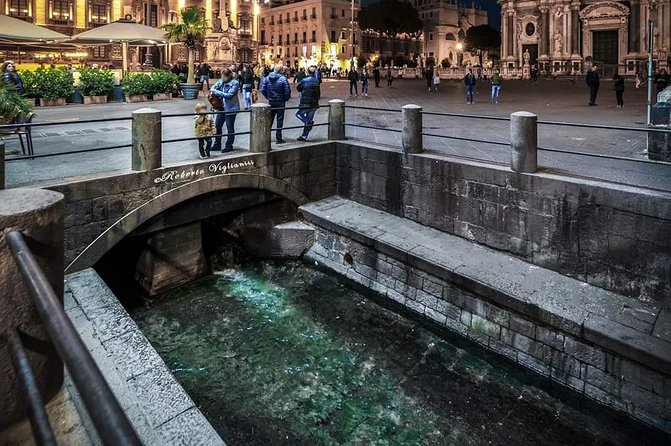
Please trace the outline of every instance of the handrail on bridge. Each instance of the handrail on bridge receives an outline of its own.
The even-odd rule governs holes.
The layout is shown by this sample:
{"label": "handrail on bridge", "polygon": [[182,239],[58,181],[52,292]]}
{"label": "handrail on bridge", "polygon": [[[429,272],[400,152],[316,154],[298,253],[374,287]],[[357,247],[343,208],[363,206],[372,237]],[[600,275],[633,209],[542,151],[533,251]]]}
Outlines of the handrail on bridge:
{"label": "handrail on bridge", "polygon": [[[80,395],[103,444],[113,446],[142,444],[120,405],[110,389],[93,359],[64,310],[60,301],[30,249],[22,233],[14,230],[5,234],[8,247],[29,290],[41,319],[58,354],[65,364]],[[37,445],[55,445],[56,443],[36,382],[27,360],[20,334],[15,332],[8,337],[16,373],[22,389],[27,396],[29,417]]]}

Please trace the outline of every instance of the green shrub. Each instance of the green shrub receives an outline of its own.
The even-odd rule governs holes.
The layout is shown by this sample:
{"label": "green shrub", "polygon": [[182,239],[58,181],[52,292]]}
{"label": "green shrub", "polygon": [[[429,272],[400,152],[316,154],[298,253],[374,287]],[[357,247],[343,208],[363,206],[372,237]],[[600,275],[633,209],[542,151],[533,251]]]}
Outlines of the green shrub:
{"label": "green shrub", "polygon": [[150,74],[142,73],[129,73],[122,79],[122,87],[123,91],[126,96],[143,95],[148,95],[153,93],[153,83]]}
{"label": "green shrub", "polygon": [[32,106],[26,102],[22,96],[17,93],[15,85],[10,85],[4,82],[0,82],[0,124],[6,124],[14,122],[18,117],[29,114],[32,110]]}
{"label": "green shrub", "polygon": [[23,82],[24,94],[25,97],[34,98],[38,98],[38,96],[35,72],[31,71],[22,71],[19,73]]}
{"label": "green shrub", "polygon": [[150,75],[151,77],[152,89],[151,94],[169,93],[167,94],[179,93],[181,89],[179,78],[172,72],[165,70],[155,70]]}
{"label": "green shrub", "polygon": [[445,58],[441,60],[441,67],[444,68],[448,68],[450,67],[452,63],[450,59],[449,58]]}
{"label": "green shrub", "polygon": [[113,73],[108,70],[104,70],[87,68],[83,68],[79,70],[80,75],[79,80],[79,85],[80,91],[83,96],[107,96],[113,91],[115,78]]}
{"label": "green shrub", "polygon": [[430,56],[426,58],[425,65],[428,67],[432,67],[436,65],[436,59],[432,56]]}
{"label": "green shrub", "polygon": [[25,92],[31,96],[47,99],[51,99],[66,98],[73,94],[74,91],[73,78],[72,74],[64,68],[39,68],[27,76],[31,78],[30,86]]}

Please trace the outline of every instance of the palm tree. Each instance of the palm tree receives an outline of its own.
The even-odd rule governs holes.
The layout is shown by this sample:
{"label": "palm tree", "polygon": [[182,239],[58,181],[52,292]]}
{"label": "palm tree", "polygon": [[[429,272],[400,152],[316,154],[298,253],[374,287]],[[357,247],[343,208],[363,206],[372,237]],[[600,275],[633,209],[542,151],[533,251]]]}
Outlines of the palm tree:
{"label": "palm tree", "polygon": [[195,76],[194,64],[196,43],[204,37],[209,29],[207,21],[202,18],[200,7],[189,7],[181,9],[181,23],[170,23],[162,25],[161,28],[167,32],[167,37],[170,42],[182,42],[187,46],[188,52],[188,72],[187,83],[193,83]]}

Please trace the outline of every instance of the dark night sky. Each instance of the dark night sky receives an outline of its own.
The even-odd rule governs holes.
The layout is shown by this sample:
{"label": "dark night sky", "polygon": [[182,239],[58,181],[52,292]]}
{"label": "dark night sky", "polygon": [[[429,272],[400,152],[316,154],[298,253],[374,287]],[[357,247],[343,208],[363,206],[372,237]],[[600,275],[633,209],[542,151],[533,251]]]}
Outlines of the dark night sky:
{"label": "dark night sky", "polygon": [[[479,6],[484,9],[488,12],[488,19],[489,25],[495,29],[500,30],[500,9],[497,3],[497,0],[474,0],[475,5]],[[364,6],[375,2],[379,0],[362,0],[363,6]],[[461,4],[471,6],[471,1],[469,0],[459,0]]]}

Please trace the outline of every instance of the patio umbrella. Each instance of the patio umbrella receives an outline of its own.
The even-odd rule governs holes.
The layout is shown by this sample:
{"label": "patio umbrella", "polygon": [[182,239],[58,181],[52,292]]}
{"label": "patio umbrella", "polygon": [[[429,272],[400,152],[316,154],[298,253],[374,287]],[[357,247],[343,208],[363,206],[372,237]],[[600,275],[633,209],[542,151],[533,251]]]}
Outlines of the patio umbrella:
{"label": "patio umbrella", "polygon": [[21,20],[5,15],[0,15],[0,43],[10,44],[14,45],[67,40],[69,36],[62,34],[40,26],[34,25],[25,21]]}
{"label": "patio umbrella", "polygon": [[165,44],[167,41],[165,31],[155,28],[140,24],[130,20],[120,20],[115,22],[74,35],[71,41],[74,43],[99,45],[113,43],[122,43],[122,68],[125,74],[128,69],[128,63],[127,59],[128,51],[128,45],[146,45]]}

